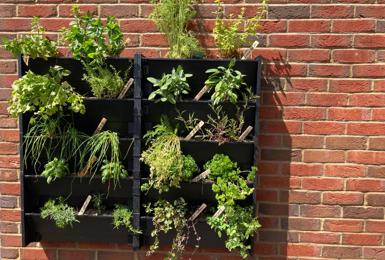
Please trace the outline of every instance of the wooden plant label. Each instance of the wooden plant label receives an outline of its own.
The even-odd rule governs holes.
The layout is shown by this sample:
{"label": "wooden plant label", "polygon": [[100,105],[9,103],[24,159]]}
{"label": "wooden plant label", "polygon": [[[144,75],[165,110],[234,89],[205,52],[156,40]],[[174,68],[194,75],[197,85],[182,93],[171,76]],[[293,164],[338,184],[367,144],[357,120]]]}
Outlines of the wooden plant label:
{"label": "wooden plant label", "polygon": [[239,138],[239,141],[244,141],[244,140],[247,136],[253,129],[253,128],[252,126],[248,126],[244,132],[243,132]]}
{"label": "wooden plant label", "polygon": [[25,55],[24,57],[23,55],[23,60],[26,65],[28,66],[29,65],[29,61],[30,57],[29,55]]}
{"label": "wooden plant label", "polygon": [[191,140],[192,137],[201,129],[204,124],[203,120],[202,122],[201,120],[191,131],[185,138],[185,140]]}
{"label": "wooden plant label", "polygon": [[134,79],[132,78],[130,78],[122,90],[118,97],[118,99],[123,99],[126,94],[132,85],[134,81]]}
{"label": "wooden plant label", "polygon": [[92,196],[90,195],[88,195],[81,208],[79,212],[78,211],[78,215],[83,215],[85,212],[91,200]]}
{"label": "wooden plant label", "polygon": [[204,211],[207,206],[204,202],[193,214],[189,219],[189,221],[193,221]]}
{"label": "wooden plant label", "polygon": [[99,133],[105,125],[107,121],[107,119],[103,117],[99,123],[93,134],[94,135]]}
{"label": "wooden plant label", "polygon": [[91,157],[84,168],[80,171],[78,175],[81,177],[84,177],[87,173],[88,171],[95,162],[98,159],[96,158],[98,157],[94,156],[92,157]]}
{"label": "wooden plant label", "polygon": [[217,211],[213,216],[213,218],[217,218],[218,217],[224,212],[225,208],[224,206],[220,206]]}
{"label": "wooden plant label", "polygon": [[200,100],[205,93],[209,90],[209,88],[206,84],[198,93],[194,98],[194,101],[196,101]]}
{"label": "wooden plant label", "polygon": [[192,182],[197,182],[201,180],[206,178],[210,173],[210,172],[211,171],[207,170],[203,172],[194,178],[193,177]]}
{"label": "wooden plant label", "polygon": [[258,47],[259,43],[257,40],[256,40],[249,49],[246,50],[242,58],[241,59],[243,60],[251,57],[252,51]]}

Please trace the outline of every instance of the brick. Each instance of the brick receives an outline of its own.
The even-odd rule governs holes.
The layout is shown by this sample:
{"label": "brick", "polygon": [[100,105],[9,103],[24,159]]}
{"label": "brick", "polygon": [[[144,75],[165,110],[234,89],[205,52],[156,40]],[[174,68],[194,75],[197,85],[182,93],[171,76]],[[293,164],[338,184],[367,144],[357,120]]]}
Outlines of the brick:
{"label": "brick", "polygon": [[381,178],[385,178],[385,168],[381,166],[369,166],[368,169],[368,177]]}
{"label": "brick", "polygon": [[301,216],[306,217],[327,218],[325,217],[332,218],[339,218],[341,215],[341,208],[342,207],[338,206],[312,205],[301,205],[300,208]]}
{"label": "brick", "polygon": [[11,221],[15,222],[20,221],[21,214],[19,210],[7,209],[0,209],[0,220],[5,221]]}
{"label": "brick", "polygon": [[20,184],[18,183],[0,183],[0,189],[4,195],[20,195]]}
{"label": "brick", "polygon": [[325,176],[344,177],[360,177],[365,176],[365,171],[366,167],[360,165],[356,165],[342,164],[344,165],[336,164],[327,164],[326,166],[325,164],[324,174]]}
{"label": "brick", "polygon": [[314,94],[310,93],[308,94],[307,95],[307,105],[314,106],[346,106],[348,103],[348,96],[345,94],[325,93],[320,93]]}
{"label": "brick", "polygon": [[320,176],[322,173],[322,169],[321,165],[317,164],[303,163],[299,163],[291,162],[290,164],[286,164],[282,165],[282,174],[293,176]]}
{"label": "brick", "polygon": [[321,200],[321,196],[320,192],[299,191],[297,191],[291,190],[290,192],[289,190],[289,195],[288,202],[290,203],[309,204],[319,204]]}
{"label": "brick", "polygon": [[385,18],[385,6],[377,5],[372,6],[368,5],[363,5],[365,6],[357,6],[356,9],[356,17],[363,18],[372,18],[370,17],[379,18]]}
{"label": "brick", "polygon": [[18,233],[18,225],[17,223],[9,222],[2,221],[1,223],[0,221],[0,232],[3,233]]}
{"label": "brick", "polygon": [[0,128],[0,141],[5,142],[18,142],[19,140],[19,132],[16,130],[1,130]]}
{"label": "brick", "polygon": [[59,250],[58,257],[59,255],[58,260],[74,260],[72,259],[81,260],[94,260],[95,258],[95,252],[87,251],[71,251]]}
{"label": "brick", "polygon": [[329,122],[304,122],[304,133],[309,134],[321,134],[325,135],[336,134],[336,135],[340,134],[344,134],[345,130],[345,124],[343,123]]}
{"label": "brick", "polygon": [[265,105],[274,105],[272,106],[280,105],[284,106],[295,105],[301,105],[305,103],[305,95],[302,93],[292,93],[288,92],[290,93],[272,95],[269,93],[264,93],[262,97],[262,104]]}
{"label": "brick", "polygon": [[26,260],[51,260],[56,258],[56,251],[54,250],[37,249],[31,248],[23,248],[19,251],[21,251],[21,259]]}
{"label": "brick", "polygon": [[351,151],[349,152],[348,153],[347,160],[350,162],[365,164],[380,165],[384,163],[385,161],[385,154],[384,152],[364,151]]}
{"label": "brick", "polygon": [[299,76],[305,76],[307,72],[307,68],[306,65],[302,64],[284,65],[278,65],[280,66],[275,65],[267,64],[266,69],[266,75],[269,76],[276,76],[287,77],[292,76],[290,77]]}
{"label": "brick", "polygon": [[319,256],[321,251],[320,247],[319,247],[312,245],[291,244],[288,244],[287,247],[287,255],[290,256]]}
{"label": "brick", "polygon": [[356,192],[327,192],[323,193],[323,204],[332,205],[362,205],[363,203],[363,199],[364,197],[362,193]]}
{"label": "brick", "polygon": [[310,40],[308,35],[295,34],[295,35],[275,34],[269,36],[270,38],[270,46],[279,47],[304,47],[309,46],[309,42]]}
{"label": "brick", "polygon": [[376,21],[374,20],[366,20],[362,19],[350,20],[343,19],[345,20],[334,20],[332,26],[332,32],[342,33],[351,32],[373,32],[375,31]]}
{"label": "brick", "polygon": [[339,149],[346,150],[355,149],[357,150],[366,148],[366,143],[367,139],[366,138],[356,137],[326,137],[326,148],[329,149]]}
{"label": "brick", "polygon": [[354,65],[353,68],[353,75],[356,77],[383,77],[385,74],[385,65],[372,64],[368,64],[366,65]]}
{"label": "brick", "polygon": [[0,155],[13,155],[18,153],[18,145],[14,143],[0,143]]}
{"label": "brick", "polygon": [[342,219],[338,220],[326,219],[324,220],[324,224],[323,226],[325,231],[342,232],[359,232],[363,231],[364,223],[364,221],[360,220],[348,220]]}
{"label": "brick", "polygon": [[363,257],[370,259],[385,259],[385,248],[384,250],[383,246],[381,246],[377,248],[374,247],[366,248],[363,249]]}
{"label": "brick", "polygon": [[118,18],[129,18],[138,17],[139,15],[139,9],[137,5],[119,4],[120,5],[113,4],[115,5],[100,5],[100,14],[102,17],[113,16],[117,17]]}
{"label": "brick", "polygon": [[354,39],[354,46],[358,48],[380,48],[385,47],[385,35],[373,34],[369,34],[367,35],[356,35]]}
{"label": "brick", "polygon": [[285,176],[267,176],[263,175],[265,176],[260,176],[260,186],[264,188],[284,188],[289,186],[289,179]]}
{"label": "brick", "polygon": [[310,16],[310,6],[302,5],[294,5],[290,6],[284,5],[269,5],[268,10],[268,18],[271,19],[296,19],[309,18]]}
{"label": "brick", "polygon": [[343,181],[342,179],[334,178],[304,178],[302,181],[302,187],[303,189],[320,191],[323,190],[342,190],[343,188]]}
{"label": "brick", "polygon": [[381,221],[367,220],[366,223],[365,227],[365,231],[375,233],[381,233],[385,232],[385,223],[382,219]]}
{"label": "brick", "polygon": [[350,69],[349,66],[343,65],[332,65],[326,64],[312,65],[313,64],[309,65],[309,74],[310,76],[329,77],[348,77],[350,73]]}
{"label": "brick", "polygon": [[265,122],[261,122],[261,133],[290,133],[292,134],[301,133],[301,123],[299,122],[283,121],[279,121],[273,122],[275,121],[268,122],[270,121],[263,121]]}
{"label": "brick", "polygon": [[0,19],[0,31],[5,31],[3,32],[11,31],[9,32],[20,31],[29,31],[31,28],[31,19],[21,18],[3,18],[5,19]]}
{"label": "brick", "polygon": [[317,136],[292,136],[290,137],[284,137],[283,140],[283,144],[288,147],[297,148],[323,148],[323,144],[324,142],[323,137]]}
{"label": "brick", "polygon": [[327,119],[335,121],[335,120],[344,121],[366,121],[371,120],[371,112],[369,109],[365,109],[339,108],[331,108],[328,110],[328,114]]}
{"label": "brick", "polygon": [[56,5],[45,5],[47,4],[42,5],[38,5],[34,4],[36,5],[19,5],[18,8],[18,16],[23,17],[31,17],[35,16],[42,17],[52,17],[57,16],[57,11]]}
{"label": "brick", "polygon": [[367,63],[374,62],[375,58],[375,52],[370,50],[334,50],[332,56],[334,61],[340,63]]}
{"label": "brick", "polygon": [[281,204],[275,204],[267,203],[269,204],[261,203],[259,205],[259,212],[263,215],[264,215],[283,216],[288,215],[288,209],[287,205]]}
{"label": "brick", "polygon": [[257,190],[256,194],[257,200],[263,202],[277,202],[278,200],[278,196],[277,192],[273,191],[270,191],[265,190],[258,192]]}
{"label": "brick", "polygon": [[[61,3],[58,8],[60,17],[71,17],[73,16],[71,12],[72,5],[66,4],[62,5]],[[97,5],[92,5],[81,4],[83,5],[79,5],[80,11],[82,13],[90,12],[91,14],[98,15],[98,9]]]}
{"label": "brick", "polygon": [[265,21],[261,21],[260,26],[257,30],[261,33],[267,33],[282,32],[286,32],[286,27],[287,29],[286,22],[287,21],[277,20],[263,20]]}
{"label": "brick", "polygon": [[146,35],[142,35],[142,46],[160,47],[164,47],[168,46],[166,38],[162,35],[158,34],[144,34]]}
{"label": "brick", "polygon": [[301,120],[321,120],[326,118],[326,110],[322,108],[301,107],[285,107],[283,113],[283,118],[287,120],[294,120],[292,119]]}
{"label": "brick", "polygon": [[273,49],[265,48],[261,48],[257,49],[254,49],[253,52],[253,57],[257,57],[259,56],[263,58],[263,60],[272,60],[281,59],[282,57],[286,57],[286,50],[271,48]]}
{"label": "brick", "polygon": [[354,207],[348,206],[343,208],[343,217],[345,218],[364,219],[383,219],[384,213],[384,212],[383,208],[365,207]]}
{"label": "brick", "polygon": [[384,150],[385,148],[385,138],[379,137],[374,137],[369,139],[369,149],[372,150]]}
{"label": "brick", "polygon": [[263,149],[261,152],[261,159],[267,161],[300,161],[301,159],[301,152],[298,150],[294,150],[268,149]]}
{"label": "brick", "polygon": [[347,134],[352,135],[383,135],[383,134],[385,130],[385,124],[381,123],[349,123],[347,127]]}
{"label": "brick", "polygon": [[[330,80],[330,90],[328,90],[332,92],[343,93],[348,93],[363,92],[367,92],[371,91],[371,83],[369,80],[351,79],[332,79],[334,80]],[[333,55],[335,55],[337,51],[333,51]]]}
{"label": "brick", "polygon": [[353,17],[354,11],[354,6],[350,5],[313,5],[312,8],[311,17],[314,18],[326,18],[326,17],[330,19],[335,18],[348,18]]}
{"label": "brick", "polygon": [[381,121],[385,120],[385,109],[380,108],[380,109],[379,109],[376,108],[372,110],[372,114],[373,120],[380,121]]}
{"label": "brick", "polygon": [[301,233],[300,236],[300,241],[303,242],[311,243],[324,244],[338,244],[340,239],[340,235],[339,234],[329,233],[316,233],[310,232],[312,233]]}
{"label": "brick", "polygon": [[351,47],[352,43],[352,37],[349,35],[343,35],[327,34],[324,34],[320,35],[312,35],[311,38],[311,45],[312,47],[321,48],[328,48],[335,47],[333,48],[344,47]]}
{"label": "brick", "polygon": [[[0,73],[6,74],[15,73],[16,73],[16,62],[14,61],[1,61],[0,59]],[[1,20],[0,22],[0,27],[1,25]]]}
{"label": "brick", "polygon": [[124,20],[120,22],[121,29],[126,32],[139,32],[137,33],[144,32],[157,32],[158,30],[154,22],[150,20],[138,20],[134,19],[136,20]]}
{"label": "brick", "polygon": [[382,241],[382,237],[381,235],[369,234],[343,234],[342,239],[342,243],[343,243],[347,245],[359,245],[363,246],[368,245],[374,246],[377,245],[381,245]]}
{"label": "brick", "polygon": [[0,17],[11,17],[16,16],[16,6],[14,5],[0,5]]}
{"label": "brick", "polygon": [[2,244],[3,247],[21,247],[22,243],[21,242],[21,236],[19,235],[9,234],[5,235],[3,233],[0,237]]}
{"label": "brick", "polygon": [[323,250],[322,251],[322,256],[336,259],[339,258],[347,259],[348,258],[360,258],[362,253],[361,252],[361,248],[359,247],[350,247],[332,246],[324,246]]}
{"label": "brick", "polygon": [[68,28],[71,21],[72,20],[66,19],[48,18],[43,18],[39,21],[41,21],[41,25],[45,27],[47,31],[51,31],[55,32],[63,28]]}
{"label": "brick", "polygon": [[288,60],[298,62],[329,62],[330,60],[330,52],[329,50],[313,49],[297,49],[295,50],[288,50]]}
{"label": "brick", "polygon": [[330,32],[330,24],[331,24],[329,20],[289,20],[288,23],[288,32]]}
{"label": "brick", "polygon": [[[3,208],[16,208],[17,206],[17,198],[15,197],[9,196],[5,196],[2,195],[1,199],[0,197],[0,207]],[[3,186],[1,186],[2,193],[3,195]]]}
{"label": "brick", "polygon": [[[367,193],[366,199],[367,205],[372,206],[385,206],[385,196],[384,194],[370,193],[368,195]],[[371,189],[370,191],[372,191]]]}
{"label": "brick", "polygon": [[5,248],[1,248],[1,250],[0,255],[5,258],[10,259],[15,259],[19,257],[19,253],[17,249]]}
{"label": "brick", "polygon": [[289,88],[294,90],[305,91],[325,91],[327,87],[327,80],[323,79],[311,79],[301,78],[297,78],[295,79],[291,79]]}

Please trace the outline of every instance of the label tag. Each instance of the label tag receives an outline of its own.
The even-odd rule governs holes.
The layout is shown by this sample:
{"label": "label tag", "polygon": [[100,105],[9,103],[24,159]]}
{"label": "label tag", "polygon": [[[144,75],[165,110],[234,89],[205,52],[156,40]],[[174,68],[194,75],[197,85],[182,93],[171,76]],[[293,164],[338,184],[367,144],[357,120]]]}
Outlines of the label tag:
{"label": "label tag", "polygon": [[201,120],[190,132],[184,139],[187,140],[191,140],[194,135],[201,129],[204,124],[203,120],[202,122]]}
{"label": "label tag", "polygon": [[189,219],[189,221],[193,221],[204,211],[207,206],[204,202],[193,214]]}
{"label": "label tag", "polygon": [[194,178],[193,177],[192,182],[197,182],[201,180],[206,178],[210,173],[210,172],[211,171],[207,170],[203,172]]}
{"label": "label tag", "polygon": [[92,197],[90,196],[92,195],[88,195],[85,201],[84,201],[83,205],[78,213],[78,215],[83,215],[85,212],[90,202]]}
{"label": "label tag", "polygon": [[134,79],[132,78],[130,78],[122,90],[118,97],[118,99],[123,99],[126,94],[132,85],[134,81]]}
{"label": "label tag", "polygon": [[224,206],[220,206],[217,211],[213,216],[213,218],[217,218],[218,217],[224,212],[225,208]]}
{"label": "label tag", "polygon": [[209,88],[206,84],[198,93],[194,98],[194,101],[196,101],[200,100],[205,93],[209,90]]}
{"label": "label tag", "polygon": [[247,49],[244,53],[243,57],[241,59],[243,60],[251,57],[252,51],[258,47],[259,43],[257,40],[256,40],[249,49]]}
{"label": "label tag", "polygon": [[99,123],[93,134],[94,135],[100,132],[105,125],[107,121],[107,119],[103,117]]}
{"label": "label tag", "polygon": [[80,171],[78,175],[81,177],[84,177],[87,173],[91,167],[95,162],[98,159],[96,158],[98,157],[94,156],[92,157],[91,157],[84,168]]}
{"label": "label tag", "polygon": [[254,128],[250,126],[249,125],[241,135],[239,138],[239,141],[244,141],[244,140],[253,129]]}

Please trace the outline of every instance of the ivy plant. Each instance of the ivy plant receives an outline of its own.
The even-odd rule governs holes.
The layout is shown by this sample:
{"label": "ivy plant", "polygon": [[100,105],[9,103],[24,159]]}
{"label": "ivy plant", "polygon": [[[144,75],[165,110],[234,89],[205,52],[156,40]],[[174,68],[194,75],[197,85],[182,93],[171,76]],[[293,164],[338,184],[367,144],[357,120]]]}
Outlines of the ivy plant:
{"label": "ivy plant", "polygon": [[44,170],[41,174],[43,176],[48,179],[47,180],[48,185],[49,184],[57,179],[65,176],[69,173],[69,169],[67,164],[65,160],[61,159],[59,159],[55,157],[52,161],[49,162],[45,165]]}
{"label": "ivy plant", "polygon": [[62,197],[59,197],[59,198],[55,200],[51,199],[47,201],[44,205],[41,210],[41,217],[44,219],[50,218],[49,219],[53,220],[58,228],[64,228],[68,226],[72,227],[73,223],[78,222],[79,222],[76,218],[77,213],[76,212],[74,208],[67,205]]}
{"label": "ivy plant", "polygon": [[147,80],[153,84],[154,88],[158,88],[150,94],[148,99],[158,101],[164,102],[168,102],[172,104],[176,104],[176,101],[179,100],[181,95],[189,93],[190,89],[189,82],[188,84],[187,79],[193,76],[192,74],[185,73],[182,67],[179,65],[177,69],[173,68],[171,74],[163,74],[161,79],[157,79],[152,77],[148,77]]}
{"label": "ivy plant", "polygon": [[70,24],[70,27],[62,30],[63,38],[68,44],[74,58],[81,60],[87,63],[97,64],[101,65],[108,56],[118,56],[124,48],[123,35],[115,18],[116,17],[108,16],[104,26],[100,18],[94,18],[91,13],[81,15],[78,6],[74,5],[72,11],[75,18]]}
{"label": "ivy plant", "polygon": [[31,71],[28,71],[24,76],[13,83],[12,97],[9,103],[8,111],[12,116],[16,116],[21,113],[30,112],[34,112],[34,115],[47,119],[59,112],[63,112],[66,107],[70,110],[76,113],[85,113],[85,107],[83,103],[83,98],[80,94],[76,93],[72,87],[66,82],[62,82],[63,78],[71,73],[59,66],[50,67],[49,73],[45,75],[38,75]]}
{"label": "ivy plant", "polygon": [[179,198],[173,202],[169,202],[165,200],[161,199],[154,204],[150,203],[145,206],[145,210],[147,214],[153,214],[153,222],[154,228],[150,235],[155,239],[153,243],[150,247],[148,253],[147,251],[147,256],[151,255],[159,248],[160,242],[159,237],[161,233],[167,233],[172,230],[175,230],[176,234],[172,242],[171,251],[167,255],[166,259],[173,260],[177,259],[182,254],[184,250],[189,237],[188,234],[188,227],[186,203],[183,198]]}
{"label": "ivy plant", "polygon": [[261,6],[259,11],[256,16],[249,18],[245,18],[245,9],[243,8],[238,16],[231,14],[226,18],[221,0],[214,0],[217,4],[216,17],[213,33],[215,42],[218,47],[223,58],[239,58],[241,55],[240,48],[245,47],[249,47],[257,35],[257,31],[260,26],[261,19],[263,19],[266,13],[268,0],[261,0]]}
{"label": "ivy plant", "polygon": [[214,92],[211,96],[211,100],[214,105],[218,105],[220,102],[224,102],[228,101],[232,103],[236,103],[238,99],[238,95],[237,91],[246,85],[243,78],[246,76],[239,71],[234,69],[235,61],[234,59],[229,62],[228,68],[221,66],[207,70],[206,72],[209,76],[205,83],[208,88],[209,86],[209,92]]}
{"label": "ivy plant", "polygon": [[195,55],[201,55],[202,52],[197,39],[193,36],[192,32],[187,29],[189,23],[196,13],[193,7],[195,0],[154,0],[150,1],[154,4],[154,9],[150,17],[155,23],[160,31],[165,34],[167,40],[171,50],[168,53],[168,57],[173,58],[189,58]]}
{"label": "ivy plant", "polygon": [[133,227],[132,222],[132,211],[127,207],[123,205],[116,205],[114,210],[113,213],[113,224],[115,228],[124,227],[129,231],[133,233],[134,234],[141,234],[141,231]]}
{"label": "ivy plant", "polygon": [[147,191],[151,188],[155,188],[160,192],[167,192],[172,187],[180,187],[180,183],[191,178],[194,172],[198,172],[198,167],[192,157],[188,155],[183,155],[181,150],[179,137],[177,135],[177,129],[174,129],[169,121],[166,117],[162,117],[160,123],[151,130],[146,133],[144,137],[148,146],[146,150],[141,153],[141,160],[150,167],[150,174],[148,183],[143,184],[141,188],[143,191]]}
{"label": "ivy plant", "polygon": [[41,58],[46,59],[49,57],[56,56],[58,53],[56,45],[56,42],[50,40],[44,36],[45,30],[40,24],[38,17],[33,17],[31,26],[32,28],[30,34],[23,35],[19,37],[12,40],[5,38],[3,42],[6,50],[12,53],[15,57],[21,54],[25,57],[36,58]]}

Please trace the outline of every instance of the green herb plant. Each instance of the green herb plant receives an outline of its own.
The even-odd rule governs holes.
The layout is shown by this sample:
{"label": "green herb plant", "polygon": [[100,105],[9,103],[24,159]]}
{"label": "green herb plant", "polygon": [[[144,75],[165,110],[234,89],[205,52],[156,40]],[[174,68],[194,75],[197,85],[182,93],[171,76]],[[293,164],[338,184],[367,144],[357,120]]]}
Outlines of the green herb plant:
{"label": "green herb plant", "polygon": [[150,17],[155,23],[160,31],[165,34],[170,48],[168,53],[168,57],[173,58],[189,58],[194,55],[198,55],[202,52],[197,39],[193,36],[192,32],[187,29],[188,24],[195,15],[196,13],[193,7],[195,0],[151,0],[154,5],[154,9]]}
{"label": "green herb plant", "polygon": [[[173,68],[171,74],[163,74],[161,79],[157,79],[152,77],[147,78],[148,81],[152,83],[154,87],[158,88],[150,94],[148,99],[158,101],[164,102],[168,102],[172,104],[176,104],[176,101],[179,100],[181,95],[189,93],[190,89],[187,79],[193,76],[192,74],[185,73],[182,67],[179,65],[177,69]],[[159,96],[159,98],[156,97]]]}
{"label": "green herb plant", "polygon": [[41,174],[43,176],[48,179],[47,180],[48,185],[49,184],[53,181],[54,181],[58,178],[60,178],[66,176],[69,172],[68,166],[65,160],[55,157],[52,161],[49,162],[45,165],[44,170]]}
{"label": "green herb plant", "polygon": [[198,172],[198,167],[193,158],[189,155],[183,155],[181,150],[179,137],[177,135],[177,129],[174,129],[169,121],[166,117],[162,117],[159,125],[155,125],[153,130],[147,132],[144,137],[148,146],[147,150],[143,151],[141,155],[141,160],[150,167],[150,174],[148,183],[143,184],[140,188],[144,191],[148,191],[150,188],[154,188],[161,192],[167,192],[172,187],[180,187],[180,183],[191,178],[194,172]]}
{"label": "green herb plant", "polygon": [[92,202],[93,206],[97,211],[97,212],[99,215],[103,213],[102,212],[106,210],[106,208],[104,204],[105,196],[105,195],[101,193],[97,193],[92,195]]}
{"label": "green herb plant", "polygon": [[218,203],[218,207],[225,207],[224,212],[217,217],[208,217],[208,223],[218,234],[221,237],[223,233],[227,235],[226,246],[230,251],[238,249],[242,257],[246,258],[251,247],[247,242],[252,235],[257,231],[260,225],[257,219],[253,217],[252,208],[244,208],[236,204],[237,201],[245,200],[255,189],[248,186],[248,182],[254,180],[256,172],[256,168],[252,167],[246,178],[242,176],[242,171],[238,168],[237,163],[232,161],[227,155],[220,154],[216,154],[210,161],[205,164],[204,169],[210,171],[209,177],[213,182],[212,189],[215,194]]}
{"label": "green herb plant", "polygon": [[84,64],[86,70],[86,74],[84,74],[83,79],[87,81],[91,89],[93,96],[100,98],[115,98],[119,95],[123,88],[125,84],[125,80],[127,79],[128,72],[127,70],[126,76],[122,78],[117,70],[112,66],[109,67],[105,65],[101,65],[91,66]]}
{"label": "green herb plant", "polygon": [[62,30],[63,38],[68,44],[74,58],[85,62],[86,63],[97,64],[101,65],[108,56],[118,56],[124,48],[123,35],[117,22],[115,17],[109,16],[104,26],[100,18],[94,18],[91,13],[81,15],[78,6],[74,5],[72,11],[75,18],[71,23],[69,28]]}
{"label": "green herb plant", "polygon": [[187,216],[186,203],[183,198],[179,198],[173,202],[169,202],[162,199],[153,204],[150,203],[145,206],[145,210],[147,214],[153,214],[153,222],[154,228],[150,235],[155,239],[153,243],[150,247],[148,253],[147,251],[147,256],[153,254],[159,247],[160,242],[159,237],[161,233],[167,233],[172,230],[176,230],[176,235],[172,242],[171,251],[167,255],[165,259],[172,260],[178,259],[178,257],[182,254],[184,250],[189,237],[189,232]]}
{"label": "green herb plant", "polygon": [[128,173],[125,169],[121,162],[110,162],[104,159],[102,167],[101,165],[101,171],[102,183],[104,183],[110,181],[114,181],[115,186],[118,184],[119,180],[128,177]]}
{"label": "green herb plant", "polygon": [[9,103],[8,111],[13,116],[27,112],[34,112],[34,115],[40,116],[46,120],[55,114],[61,112],[66,108],[76,113],[85,113],[85,107],[83,103],[83,98],[80,94],[76,93],[72,87],[66,82],[61,82],[63,78],[71,73],[59,66],[50,67],[49,74],[43,75],[38,75],[29,70],[24,76],[13,83],[12,97]]}
{"label": "green herb plant", "polygon": [[227,68],[222,66],[215,68],[210,69],[205,72],[209,74],[209,78],[205,81],[205,85],[209,87],[209,92],[214,92],[211,96],[211,100],[215,106],[222,102],[227,102],[236,103],[238,99],[238,92],[242,87],[246,87],[244,80],[245,75],[239,71],[234,69],[235,61],[236,60],[232,59],[229,64]]}
{"label": "green herb plant", "polygon": [[240,48],[245,47],[249,47],[257,35],[257,30],[259,29],[261,21],[264,17],[267,11],[267,4],[268,0],[261,0],[261,6],[259,11],[256,16],[249,18],[245,18],[245,9],[243,8],[238,16],[231,14],[226,18],[221,0],[216,0],[217,5],[216,18],[213,33],[215,42],[218,47],[223,58],[240,58],[241,54]]}
{"label": "green herb plant", "polygon": [[58,53],[56,45],[56,42],[50,40],[44,36],[45,30],[40,24],[38,17],[33,17],[31,26],[32,28],[30,34],[23,35],[18,38],[11,40],[5,38],[3,42],[6,50],[12,53],[15,57],[21,54],[25,57],[36,58],[41,58],[46,59],[49,57],[56,56]]}
{"label": "green herb plant", "polygon": [[45,219],[49,218],[49,219],[53,220],[58,228],[64,228],[68,226],[72,227],[73,223],[78,222],[79,222],[76,218],[77,213],[76,212],[74,208],[67,205],[62,197],[59,197],[59,198],[55,200],[51,199],[47,201],[44,205],[41,210],[41,218]]}
{"label": "green herb plant", "polygon": [[114,228],[118,229],[121,226],[126,228],[126,229],[134,234],[139,234],[143,233],[139,230],[133,227],[132,222],[132,211],[127,207],[123,205],[116,205],[114,210],[113,213],[113,222]]}

